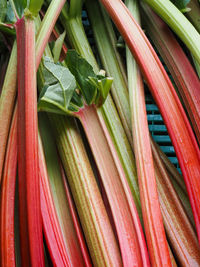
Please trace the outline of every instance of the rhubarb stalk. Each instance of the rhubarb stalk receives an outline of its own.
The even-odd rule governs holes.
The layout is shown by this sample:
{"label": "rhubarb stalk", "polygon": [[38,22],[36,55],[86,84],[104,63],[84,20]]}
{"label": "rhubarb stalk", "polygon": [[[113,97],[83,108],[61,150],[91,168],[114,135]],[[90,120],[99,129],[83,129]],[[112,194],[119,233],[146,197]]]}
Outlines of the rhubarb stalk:
{"label": "rhubarb stalk", "polygon": [[5,77],[1,95],[0,100],[0,148],[1,146],[0,153],[0,181],[1,183],[1,179],[4,161],[5,151],[6,151],[7,139],[10,127],[10,124],[12,116],[15,98],[16,93],[17,75],[17,47],[16,42],[14,42],[10,58]]}
{"label": "rhubarb stalk", "polygon": [[39,177],[38,170],[38,143],[37,110],[37,100],[36,77],[35,54],[35,24],[33,19],[25,17],[17,21],[16,26],[17,41],[18,77],[18,165],[19,185],[20,207],[20,233],[22,266],[44,266],[43,238],[42,235],[42,225],[40,209]]}

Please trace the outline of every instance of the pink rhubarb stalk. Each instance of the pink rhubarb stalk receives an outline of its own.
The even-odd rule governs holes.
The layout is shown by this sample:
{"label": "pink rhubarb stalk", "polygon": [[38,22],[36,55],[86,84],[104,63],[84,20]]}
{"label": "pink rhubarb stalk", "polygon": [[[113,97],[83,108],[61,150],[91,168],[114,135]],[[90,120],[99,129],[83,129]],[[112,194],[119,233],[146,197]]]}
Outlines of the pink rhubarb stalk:
{"label": "pink rhubarb stalk", "polygon": [[107,129],[103,118],[97,114],[97,109],[93,106],[86,106],[79,111],[77,115],[83,126],[90,144],[102,181],[110,206],[118,238],[124,266],[149,266],[149,261],[144,237],[139,219],[133,199],[122,168],[110,136]]}
{"label": "pink rhubarb stalk", "polygon": [[20,223],[20,231],[21,253],[22,266],[44,266],[44,255],[42,229],[42,225],[40,205],[40,193],[38,167],[38,136],[37,113],[37,98],[36,75],[35,52],[35,25],[34,20],[27,18],[22,18],[16,22],[17,46],[17,65],[18,71],[17,75],[18,79],[18,165],[19,187]]}
{"label": "pink rhubarb stalk", "polygon": [[[0,233],[1,248],[0,253],[0,267],[16,267],[15,256],[15,243],[14,236],[15,238],[14,229],[14,220],[15,198],[15,189],[17,170],[17,116],[14,115],[9,136],[9,140],[7,148],[5,163],[3,176],[1,196],[0,225],[1,228]],[[16,115],[16,109],[15,112]]]}
{"label": "pink rhubarb stalk", "polygon": [[129,89],[134,91],[131,95],[133,96],[132,104],[133,110],[132,120],[133,130],[133,137],[134,147],[136,162],[139,184],[141,202],[144,225],[148,247],[150,255],[151,263],[154,266],[171,266],[171,261],[162,218],[158,196],[156,181],[151,148],[149,134],[146,111],[145,102],[143,83],[139,70],[137,70],[137,83],[134,88]]}
{"label": "pink rhubarb stalk", "polygon": [[[127,49],[127,67],[129,91],[129,95],[131,110],[133,140],[136,162],[139,185],[143,219],[146,236],[152,266],[172,266],[165,233],[160,207],[157,189],[153,160],[148,127],[143,82],[140,71],[128,48]],[[127,0],[125,3],[132,13],[137,21],[140,22],[139,12],[136,0],[135,2]]]}
{"label": "pink rhubarb stalk", "polygon": [[199,242],[200,240],[200,160],[200,154],[198,146],[191,128],[182,106],[170,81],[159,59],[142,30],[121,0],[101,0],[110,15],[124,38],[135,58],[148,84],[152,94],[159,108],[173,143],[180,165],[186,185],[193,211]]}

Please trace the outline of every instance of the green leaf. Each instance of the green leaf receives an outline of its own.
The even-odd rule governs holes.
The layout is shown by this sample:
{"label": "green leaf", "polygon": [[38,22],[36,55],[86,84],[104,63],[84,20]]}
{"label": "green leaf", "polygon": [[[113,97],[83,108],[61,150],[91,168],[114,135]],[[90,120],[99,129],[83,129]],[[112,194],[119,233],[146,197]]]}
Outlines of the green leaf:
{"label": "green leaf", "polygon": [[84,106],[85,101],[88,105],[94,103],[99,107],[103,104],[109,92],[113,79],[104,75],[96,75],[93,70],[90,64],[86,60],[82,58],[74,51],[70,50],[67,54],[66,62],[70,69],[64,66],[59,63],[55,64],[51,59],[45,57],[44,64],[43,72],[44,82],[44,87],[40,95],[38,106],[38,110],[41,111],[53,112],[54,113],[72,115],[80,110],[80,108]]}
{"label": "green leaf", "polygon": [[[55,113],[62,114],[71,114],[71,106],[76,104],[76,99],[74,94],[76,87],[76,82],[74,77],[67,68],[60,65],[61,64],[56,64],[48,58],[45,58],[44,63],[44,69],[43,73],[45,81],[45,85],[40,95],[38,106],[38,110],[42,110]],[[72,105],[70,102],[72,99]]]}
{"label": "green leaf", "polygon": [[89,105],[93,103],[97,95],[97,89],[88,79],[88,77],[96,77],[96,75],[93,70],[92,66],[74,50],[68,50],[67,54],[66,59],[65,61],[68,67],[71,72],[75,77],[79,88],[87,104]]}
{"label": "green leaf", "polygon": [[[15,35],[16,33],[15,29],[14,24],[16,21],[16,17],[14,13],[13,9],[10,3],[11,2],[7,2],[6,8],[5,11],[6,11],[4,15],[5,15],[4,18],[2,17],[4,22],[0,21],[0,31],[4,32],[11,35]],[[1,6],[2,4],[1,2],[0,5],[0,9],[1,7],[4,8]],[[0,15],[1,13],[1,8],[0,10]],[[4,1],[2,0],[0,0],[0,1]]]}
{"label": "green leaf", "polygon": [[6,18],[7,4],[7,0],[1,0],[0,3],[0,22],[4,22],[5,16]]}
{"label": "green leaf", "polygon": [[98,88],[98,98],[96,98],[96,102],[95,100],[97,107],[102,106],[106,99],[111,88],[112,82],[113,82],[113,78],[109,77],[99,76],[95,77],[88,77],[89,82],[94,85],[94,86]]}
{"label": "green leaf", "polygon": [[93,70],[92,66],[74,50],[68,50],[66,58],[66,63],[69,69],[75,77],[81,92],[83,95],[85,100],[88,105],[95,103],[99,108],[104,103],[106,99],[112,84],[113,79],[110,77],[105,77],[105,75],[96,75]]}
{"label": "green leaf", "polygon": [[27,7],[29,11],[30,11],[32,15],[36,17],[38,14],[43,4],[44,0],[28,0],[28,4]]}
{"label": "green leaf", "polygon": [[187,12],[188,10],[187,6],[190,1],[191,0],[171,0],[171,1],[175,6],[176,4],[176,6],[179,10],[183,12]]}

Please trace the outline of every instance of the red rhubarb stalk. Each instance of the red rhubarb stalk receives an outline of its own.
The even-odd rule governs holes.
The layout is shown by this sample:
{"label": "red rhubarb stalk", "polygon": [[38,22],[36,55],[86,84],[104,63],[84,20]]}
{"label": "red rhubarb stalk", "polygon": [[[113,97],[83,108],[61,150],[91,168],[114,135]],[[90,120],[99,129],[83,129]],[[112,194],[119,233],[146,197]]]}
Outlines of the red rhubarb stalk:
{"label": "red rhubarb stalk", "polygon": [[[0,261],[0,267],[16,267],[15,256],[15,249],[14,218],[15,196],[15,189],[17,170],[17,116],[14,115],[9,136],[9,140],[7,148],[5,163],[3,176],[1,196],[1,205],[0,224],[1,228],[0,237],[1,242]],[[16,115],[16,109],[14,113]]]}
{"label": "red rhubarb stalk", "polygon": [[19,187],[20,222],[20,232],[21,252],[22,266],[44,266],[44,252],[43,247],[42,224],[40,206],[39,176],[38,171],[38,137],[37,114],[37,97],[36,76],[35,53],[35,25],[34,20],[25,17],[17,21],[16,26],[17,44],[18,90],[18,165]]}
{"label": "red rhubarb stalk", "polygon": [[107,129],[103,118],[97,114],[97,109],[93,106],[86,106],[76,114],[79,118],[83,126],[90,144],[102,181],[111,209],[119,242],[124,266],[149,266],[149,261],[145,242],[141,226],[134,202],[129,188],[121,165]]}
{"label": "red rhubarb stalk", "polygon": [[159,59],[143,32],[121,0],[101,0],[124,38],[135,58],[148,84],[152,94],[159,108],[173,143],[180,165],[186,185],[194,215],[199,241],[200,241],[200,160],[200,154],[198,146],[191,128],[184,111],[173,87]]}
{"label": "red rhubarb stalk", "polygon": [[[157,189],[156,180],[153,162],[153,158],[151,148],[146,111],[144,89],[143,82],[140,71],[128,48],[127,49],[127,67],[129,91],[129,96],[131,109],[132,125],[133,139],[136,162],[139,185],[143,219],[147,242],[150,255],[151,263],[154,266],[171,266],[171,262],[161,213]],[[127,1],[125,3],[138,22],[140,21],[139,13],[137,5],[137,1]]]}
{"label": "red rhubarb stalk", "polygon": [[129,89],[134,91],[130,95],[134,98],[130,101],[134,104],[132,105],[133,109],[132,121],[133,129],[133,137],[136,162],[139,184],[143,218],[147,242],[151,260],[151,264],[157,266],[171,266],[171,262],[162,218],[158,196],[156,181],[149,135],[147,119],[146,112],[144,92],[143,84],[140,72],[137,69],[137,77],[136,79],[137,83],[134,88]]}

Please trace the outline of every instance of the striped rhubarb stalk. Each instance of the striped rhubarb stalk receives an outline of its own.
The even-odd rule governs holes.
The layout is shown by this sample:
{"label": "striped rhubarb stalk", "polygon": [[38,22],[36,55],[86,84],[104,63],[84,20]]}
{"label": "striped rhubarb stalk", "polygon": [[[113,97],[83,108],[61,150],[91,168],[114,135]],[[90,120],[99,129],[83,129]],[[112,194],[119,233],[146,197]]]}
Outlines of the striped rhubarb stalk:
{"label": "striped rhubarb stalk", "polygon": [[172,140],[182,171],[188,192],[195,220],[199,240],[200,242],[200,179],[199,181],[200,173],[200,154],[198,146],[184,111],[173,87],[166,73],[155,52],[143,32],[121,0],[101,0],[110,15],[124,38],[135,58],[148,84],[152,94],[159,108]]}
{"label": "striped rhubarb stalk", "polygon": [[[139,69],[128,48],[127,49],[127,67],[130,103],[131,108],[133,140],[136,162],[139,185],[143,219],[147,242],[150,255],[151,263],[154,266],[171,266],[171,262],[161,213],[158,195],[152,154],[148,126],[146,111],[143,81]],[[130,2],[127,0],[125,3],[129,9],[134,15],[135,19],[139,22],[140,19],[137,4],[137,2]]]}
{"label": "striped rhubarb stalk", "polygon": [[19,181],[20,229],[20,234],[22,266],[44,266],[44,252],[43,247],[42,224],[40,206],[39,176],[38,171],[38,137],[37,114],[37,97],[36,76],[35,53],[35,24],[33,19],[23,17],[17,21],[16,25],[17,43],[17,60],[18,94],[18,171]]}
{"label": "striped rhubarb stalk", "polygon": [[71,194],[69,190],[69,186],[67,182],[63,167],[61,166],[61,173],[65,191],[68,202],[69,207],[72,218],[79,243],[84,261],[85,266],[91,266],[91,262],[90,258],[88,254],[88,250],[87,250],[85,241],[80,225],[74,202],[72,198]]}

